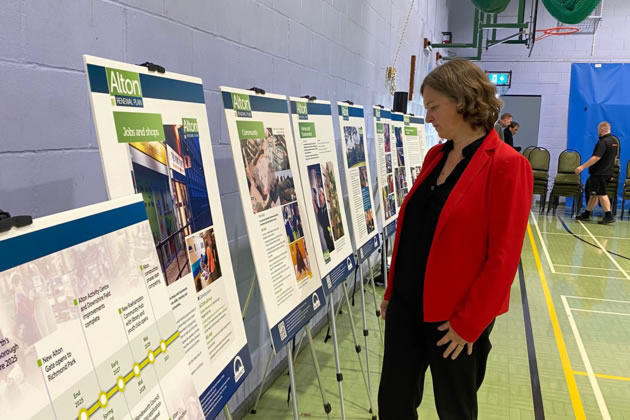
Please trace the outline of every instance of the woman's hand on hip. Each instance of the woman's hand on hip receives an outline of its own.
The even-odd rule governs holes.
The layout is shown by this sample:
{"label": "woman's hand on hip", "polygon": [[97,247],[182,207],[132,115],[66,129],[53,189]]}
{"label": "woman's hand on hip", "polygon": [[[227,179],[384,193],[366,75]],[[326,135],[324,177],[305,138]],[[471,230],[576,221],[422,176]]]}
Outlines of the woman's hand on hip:
{"label": "woman's hand on hip", "polygon": [[438,327],[438,331],[448,331],[443,338],[437,342],[437,346],[442,346],[449,344],[443,355],[444,359],[450,356],[452,360],[455,360],[466,346],[467,350],[467,354],[471,356],[473,348],[473,343],[468,342],[459,336],[455,330],[451,328],[449,322],[445,322]]}
{"label": "woman's hand on hip", "polygon": [[389,302],[388,300],[383,300],[380,305],[381,315],[384,321],[386,318],[386,313]]}

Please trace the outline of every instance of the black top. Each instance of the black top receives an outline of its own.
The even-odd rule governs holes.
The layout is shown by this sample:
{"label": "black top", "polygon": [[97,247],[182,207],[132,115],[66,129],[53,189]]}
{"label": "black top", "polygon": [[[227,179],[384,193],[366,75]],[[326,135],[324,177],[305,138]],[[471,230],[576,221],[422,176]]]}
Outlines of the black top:
{"label": "black top", "polygon": [[397,301],[417,309],[423,314],[423,296],[425,272],[430,249],[441,212],[450,194],[474,155],[481,145],[486,137],[484,136],[464,148],[462,152],[463,158],[457,165],[442,185],[437,185],[437,179],[444,166],[449,154],[453,149],[453,141],[445,142],[443,157],[436,167],[417,189],[406,205],[405,214],[395,264],[395,275],[393,295]]}
{"label": "black top", "polygon": [[613,176],[615,160],[617,156],[619,144],[617,139],[609,133],[599,138],[594,150],[593,155],[599,157],[601,159],[589,168],[589,173],[592,175],[607,176]]}
{"label": "black top", "polygon": [[508,126],[504,130],[504,142],[513,147],[513,135]]}

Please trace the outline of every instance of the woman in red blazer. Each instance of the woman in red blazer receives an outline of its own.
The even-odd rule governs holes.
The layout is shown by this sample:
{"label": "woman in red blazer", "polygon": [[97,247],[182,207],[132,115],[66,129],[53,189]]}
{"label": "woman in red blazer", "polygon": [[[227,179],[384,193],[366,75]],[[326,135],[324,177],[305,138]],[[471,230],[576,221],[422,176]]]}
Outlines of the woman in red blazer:
{"label": "woman in red blazer", "polygon": [[427,154],[419,177],[401,206],[387,288],[381,310],[386,321],[385,348],[379,394],[379,417],[384,420],[417,419],[417,408],[421,403],[426,369],[431,369],[436,406],[440,419],[477,419],[477,392],[482,383],[491,346],[489,336],[496,317],[508,310],[510,290],[518,265],[532,199],[533,179],[531,167],[526,159],[499,139],[493,128],[502,104],[495,96],[495,89],[483,71],[468,60],[453,60],[433,70],[424,80],[421,90],[426,111],[425,121],[432,124],[441,138],[449,139],[446,143],[433,147]]}

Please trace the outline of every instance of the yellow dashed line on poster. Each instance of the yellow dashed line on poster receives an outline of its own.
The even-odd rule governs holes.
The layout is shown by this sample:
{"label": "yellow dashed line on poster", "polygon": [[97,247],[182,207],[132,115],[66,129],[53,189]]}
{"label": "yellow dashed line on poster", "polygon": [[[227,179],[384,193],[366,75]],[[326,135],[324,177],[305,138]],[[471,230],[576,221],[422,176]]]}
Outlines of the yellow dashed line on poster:
{"label": "yellow dashed line on poster", "polygon": [[178,330],[165,341],[161,339],[160,344],[155,350],[148,351],[147,356],[141,363],[134,363],[131,371],[125,376],[119,376],[114,386],[107,392],[101,392],[97,401],[92,406],[87,409],[80,409],[78,416],[78,420],[88,420],[97,411],[102,408],[106,408],[111,398],[119,392],[123,392],[127,383],[136,377],[140,376],[141,372],[146,366],[155,362],[155,359],[159,354],[166,353],[167,347],[181,335]]}

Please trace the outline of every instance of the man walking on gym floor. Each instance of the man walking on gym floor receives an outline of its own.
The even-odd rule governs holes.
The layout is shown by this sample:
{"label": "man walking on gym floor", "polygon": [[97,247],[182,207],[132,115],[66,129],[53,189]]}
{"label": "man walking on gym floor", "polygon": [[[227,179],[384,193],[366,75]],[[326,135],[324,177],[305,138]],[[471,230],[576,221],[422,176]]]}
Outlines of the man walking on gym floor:
{"label": "man walking on gym floor", "polygon": [[605,212],[605,217],[597,223],[606,225],[615,222],[615,217],[612,216],[610,200],[606,192],[606,186],[613,176],[615,160],[616,159],[619,146],[619,142],[615,137],[611,135],[611,123],[603,121],[598,126],[598,132],[599,138],[594,150],[593,155],[587,162],[575,169],[575,174],[580,174],[584,169],[589,168],[589,177],[586,183],[585,192],[587,203],[587,208],[576,220],[589,221],[591,215],[598,201]]}

